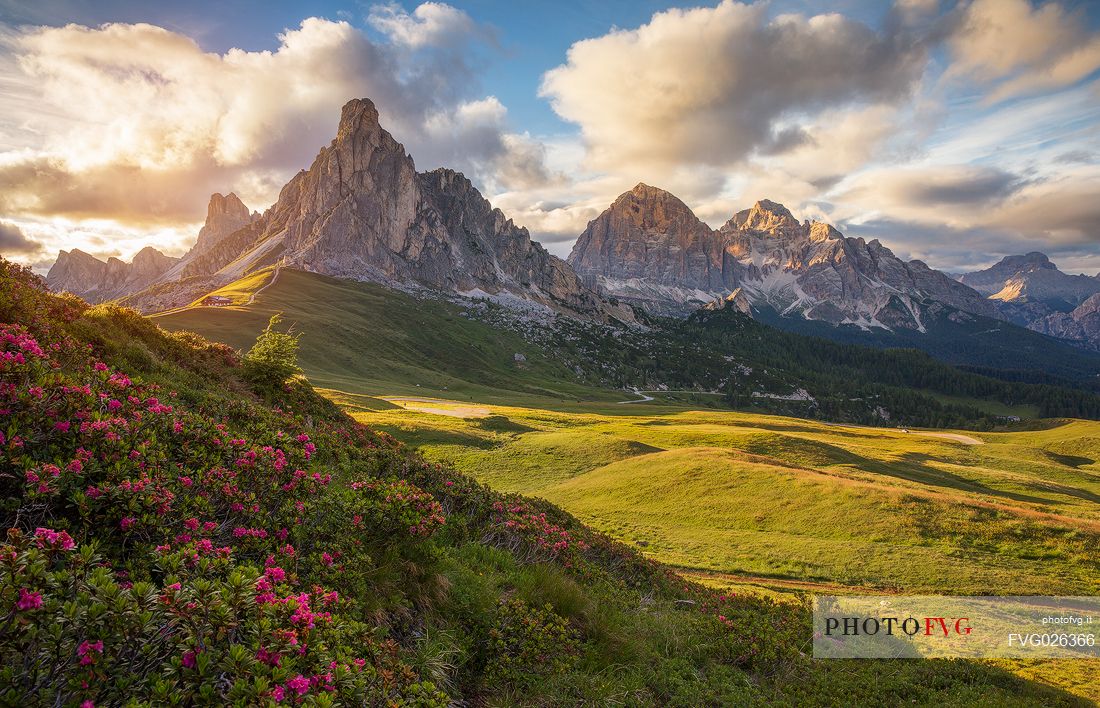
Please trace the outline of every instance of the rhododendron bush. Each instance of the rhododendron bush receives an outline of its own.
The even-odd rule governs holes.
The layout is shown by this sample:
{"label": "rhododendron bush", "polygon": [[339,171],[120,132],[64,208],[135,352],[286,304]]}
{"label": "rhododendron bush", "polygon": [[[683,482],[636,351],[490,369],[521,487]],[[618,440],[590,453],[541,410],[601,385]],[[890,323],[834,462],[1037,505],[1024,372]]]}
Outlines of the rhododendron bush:
{"label": "rhododendron bush", "polygon": [[410,557],[417,546],[427,546],[445,519],[435,498],[407,482],[384,477],[408,456],[346,419],[322,422],[281,409],[267,410],[243,397],[187,406],[176,391],[105,363],[94,345],[76,340],[66,325],[95,314],[80,303],[45,295],[34,279],[5,263],[1,307],[24,322],[0,324],[0,501],[6,537],[0,545],[0,605],[6,615],[0,627],[0,703],[115,705],[138,696],[172,705],[198,702],[365,703],[405,699],[430,706],[446,700],[400,659],[400,651],[373,614],[372,585],[386,580],[375,559],[396,548]]}
{"label": "rhododendron bush", "polygon": [[[303,422],[289,413],[264,416],[264,426],[241,426],[181,407],[175,393],[108,367],[86,348],[70,340],[40,341],[21,325],[0,325],[0,444],[3,450],[3,500],[8,539],[0,548],[0,605],[10,609],[3,635],[3,701],[18,703],[18,696],[36,695],[44,702],[122,702],[140,685],[152,699],[178,702],[231,700],[297,702],[326,695],[350,702],[405,693],[418,683],[357,611],[355,600],[341,594],[370,587],[361,575],[357,587],[340,579],[350,551],[335,541],[351,539],[369,560],[373,548],[422,545],[445,520],[435,499],[408,483],[373,478],[346,483],[332,497],[357,499],[338,520],[327,513],[333,473]],[[384,472],[382,461],[363,457],[356,462],[367,477]],[[428,685],[415,688],[421,702],[437,702],[441,696]]]}
{"label": "rhododendron bush", "polygon": [[[0,507],[6,533],[0,543],[0,704],[113,705],[131,701],[171,704],[211,703],[443,705],[449,698],[429,678],[458,691],[453,675],[417,658],[428,623],[451,599],[450,582],[440,571],[448,544],[485,544],[508,551],[519,562],[557,561],[568,567],[582,567],[587,543],[523,499],[504,499],[478,484],[411,454],[388,436],[355,424],[297,379],[257,400],[233,351],[189,334],[167,335],[132,311],[49,295],[33,275],[0,260]],[[472,634],[463,669],[475,691],[518,685],[518,676],[559,674],[569,663],[545,658],[552,642],[575,641],[575,632],[562,617],[511,601],[485,606],[485,616],[462,616],[456,626]]]}

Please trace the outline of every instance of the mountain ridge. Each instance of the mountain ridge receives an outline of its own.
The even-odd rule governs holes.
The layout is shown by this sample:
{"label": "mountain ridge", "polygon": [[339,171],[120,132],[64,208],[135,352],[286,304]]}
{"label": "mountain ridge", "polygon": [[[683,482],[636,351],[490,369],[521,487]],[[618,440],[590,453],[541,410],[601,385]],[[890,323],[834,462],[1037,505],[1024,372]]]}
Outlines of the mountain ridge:
{"label": "mountain ridge", "polygon": [[180,259],[168,256],[149,245],[137,252],[129,263],[113,257],[103,261],[77,248],[66,251],[62,250],[46,276],[46,281],[51,290],[69,292],[94,303],[106,301],[146,287],[154,282],[176,265]]}
{"label": "mountain ridge", "polygon": [[1041,333],[1071,342],[1084,348],[1100,351],[1100,321],[1098,321],[1096,296],[1100,293],[1100,276],[1074,275],[1064,273],[1043,253],[1031,252],[1025,255],[1007,256],[989,268],[959,275],[957,280],[975,287],[993,302],[1004,319]]}
{"label": "mountain ridge", "polygon": [[425,287],[463,295],[495,297],[523,307],[537,307],[602,321],[634,321],[632,309],[611,302],[586,287],[568,265],[531,239],[530,233],[492,206],[462,174],[443,168],[421,174],[401,144],[379,124],[379,113],[370,99],[353,99],[344,105],[336,137],[318,153],[308,169],[301,170],[284,185],[276,202],[261,214],[251,213],[234,194],[212,196],[206,222],[191,252],[147,286],[124,293],[123,302],[148,313],[185,305],[203,294],[263,267],[279,264],[328,275],[377,282],[397,287]]}
{"label": "mountain ridge", "polygon": [[835,325],[853,324],[861,328],[903,328],[924,331],[929,302],[938,302],[965,313],[994,316],[995,308],[974,291],[919,261],[905,263],[878,241],[846,237],[828,223],[797,220],[787,208],[766,198],[733,215],[720,229],[711,229],[677,198],[663,190],[641,185],[617,198],[609,208],[592,221],[578,239],[567,261],[588,281],[615,296],[663,313],[685,314],[709,302],[720,301],[739,288],[750,304],[771,306],[785,314],[796,314]]}

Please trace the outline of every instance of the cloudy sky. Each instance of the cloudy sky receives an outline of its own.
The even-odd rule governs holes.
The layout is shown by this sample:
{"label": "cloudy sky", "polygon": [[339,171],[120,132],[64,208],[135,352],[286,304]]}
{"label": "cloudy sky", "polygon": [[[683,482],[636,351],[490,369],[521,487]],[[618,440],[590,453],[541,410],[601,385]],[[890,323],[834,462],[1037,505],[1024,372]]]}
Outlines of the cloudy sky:
{"label": "cloudy sky", "polygon": [[194,242],[210,193],[234,191],[259,211],[272,204],[281,185],[333,137],[341,105],[351,97],[372,97],[386,126],[425,170],[444,165],[466,172],[490,199],[556,253],[565,256],[578,233],[620,193],[641,181],[673,191],[713,226],[762,197],[784,202],[798,217],[829,220],[849,235],[879,238],[900,255],[956,272],[987,265],[1004,255],[1043,249],[1067,272],[1100,272],[1100,3],[1081,1],[978,0],[956,3],[933,0],[801,0],[672,4],[634,0],[557,0],[545,3],[486,0],[414,3],[322,2],[151,3],[134,0],[0,0],[0,254],[47,269],[58,249],[78,247],[100,256],[129,257],[148,243],[179,256]]}

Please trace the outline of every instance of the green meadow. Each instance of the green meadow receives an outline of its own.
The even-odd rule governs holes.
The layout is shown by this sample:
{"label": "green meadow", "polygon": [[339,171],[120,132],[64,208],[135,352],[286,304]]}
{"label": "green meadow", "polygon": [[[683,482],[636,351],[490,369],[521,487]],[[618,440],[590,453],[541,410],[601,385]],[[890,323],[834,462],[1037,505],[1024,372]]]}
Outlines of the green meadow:
{"label": "green meadow", "polygon": [[310,380],[355,417],[500,490],[542,497],[653,557],[713,583],[746,584],[781,591],[792,582],[830,584],[857,590],[983,593],[1096,592],[1100,587],[1100,423],[1068,420],[1032,421],[1028,430],[990,433],[873,428],[718,409],[719,397],[681,392],[653,394],[656,400],[636,403],[633,393],[589,387],[561,363],[515,333],[465,316],[462,306],[442,300],[420,300],[379,287],[284,269],[269,288],[271,271],[262,271],[223,289],[236,302],[252,304],[217,308],[195,307],[153,318],[163,328],[192,330],[244,350],[276,311],[302,335],[301,363]]}
{"label": "green meadow", "polygon": [[[327,391],[359,420],[417,446],[428,458],[448,462],[496,488],[544,498],[694,580],[737,593],[750,593],[793,602],[808,594],[917,593],[940,594],[1097,594],[1100,588],[1100,422],[1051,421],[1040,430],[1000,433],[876,429],[831,425],[775,416],[677,409],[653,404],[592,405],[584,412],[422,400],[382,400]],[[996,662],[998,667],[1100,701],[1100,661]]]}
{"label": "green meadow", "polygon": [[[303,334],[301,363],[310,380],[357,419],[419,449],[429,459],[446,462],[498,490],[545,498],[588,524],[705,584],[796,602],[807,593],[1097,594],[1100,584],[1100,422],[1035,419],[1007,432],[874,428],[719,409],[719,396],[685,392],[654,393],[654,401],[633,403],[631,393],[592,387],[516,333],[469,319],[455,303],[398,296],[380,287],[285,271],[248,306],[193,308],[154,318],[163,328],[191,330],[246,350],[272,313],[279,312]],[[1017,673],[1100,700],[1100,663],[1000,663]],[[245,303],[269,278],[227,288],[236,302]],[[1031,414],[1022,407],[996,409],[997,414]]]}
{"label": "green meadow", "polygon": [[1100,424],[1077,421],[1031,432],[979,434],[837,426],[797,419],[730,412],[671,410],[655,405],[619,405],[620,411],[583,412],[398,399],[399,407],[366,408],[364,401],[330,392],[358,419],[419,447],[429,458],[446,461],[498,489],[542,497],[663,562],[689,571],[730,578],[750,577],[766,587],[768,578],[840,584],[857,590],[1016,594],[1094,592],[1100,588],[1100,477],[1096,463]]}

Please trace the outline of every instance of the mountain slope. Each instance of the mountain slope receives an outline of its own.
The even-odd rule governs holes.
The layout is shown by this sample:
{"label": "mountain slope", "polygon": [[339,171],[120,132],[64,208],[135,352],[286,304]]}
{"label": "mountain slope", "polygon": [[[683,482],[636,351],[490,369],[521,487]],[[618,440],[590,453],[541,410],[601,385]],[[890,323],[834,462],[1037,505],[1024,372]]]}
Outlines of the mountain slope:
{"label": "mountain slope", "polygon": [[1071,342],[1083,348],[1100,351],[1100,326],[1096,321],[1097,302],[1095,298],[1100,292],[1100,277],[1066,274],[1059,270],[1044,253],[1033,252],[1022,256],[1008,256],[988,269],[958,276],[959,281],[974,287],[994,301],[1002,317],[1032,330]]}
{"label": "mountain slope", "polygon": [[[774,330],[742,315],[735,303],[720,311],[703,311],[691,318],[653,321],[646,329],[607,326],[566,317],[530,317],[485,301],[417,297],[375,285],[337,279],[283,268],[276,283],[268,286],[246,307],[194,307],[152,318],[165,329],[193,331],[243,349],[274,313],[280,313],[311,343],[302,353],[303,367],[319,385],[352,393],[374,395],[429,395],[538,406],[547,401],[624,401],[624,388],[709,391],[709,403],[861,423],[988,427],[1001,424],[1002,406],[1008,406],[1012,415],[1100,416],[1100,399],[1084,391],[1014,384],[962,372],[920,353],[847,346]],[[1058,344],[1093,365],[1092,373],[1100,372],[1100,359]],[[809,401],[785,399],[800,388],[808,390]],[[976,345],[988,348],[999,336],[990,334]],[[943,403],[938,397],[952,395],[971,398]],[[1026,333],[1046,344],[1054,341],[1033,333]]]}
{"label": "mountain slope", "polygon": [[990,268],[960,275],[958,280],[990,298],[1004,302],[1023,300],[1043,302],[1047,301],[1067,303],[1076,306],[1092,295],[1100,292],[1100,278],[1081,275],[1071,275],[1061,272],[1044,253],[1032,252],[1025,255],[1006,257]]}

